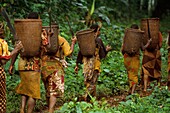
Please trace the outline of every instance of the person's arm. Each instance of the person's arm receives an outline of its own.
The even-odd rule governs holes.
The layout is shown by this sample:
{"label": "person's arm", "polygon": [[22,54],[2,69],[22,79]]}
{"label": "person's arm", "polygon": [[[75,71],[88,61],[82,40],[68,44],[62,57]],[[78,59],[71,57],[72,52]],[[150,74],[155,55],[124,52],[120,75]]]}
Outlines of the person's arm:
{"label": "person's arm", "polygon": [[70,47],[70,45],[66,39],[60,36],[59,37],[59,43],[63,52],[63,55],[66,57],[70,57],[72,54],[74,49],[74,45],[75,45],[77,39],[75,38],[77,37],[72,38],[72,42]]}
{"label": "person's arm", "polygon": [[105,58],[108,52],[105,47],[102,40],[99,38],[97,38],[96,41],[96,43],[100,46],[99,51],[99,55],[100,59]]}
{"label": "person's arm", "polygon": [[76,44],[77,39],[75,35],[72,39],[72,42],[70,48],[73,54],[75,44]]}
{"label": "person's arm", "polygon": [[78,65],[79,63],[82,64],[83,56],[80,51],[79,51],[76,61],[76,65],[74,70],[77,75],[78,72]]}
{"label": "person's arm", "polygon": [[23,47],[22,43],[21,42],[20,40],[18,43],[17,41],[17,45],[16,43],[14,50],[10,53],[10,56],[12,56],[18,53]]}
{"label": "person's arm", "polygon": [[14,50],[10,53],[8,50],[8,45],[9,44],[5,43],[2,48],[4,53],[1,54],[4,54],[0,56],[1,61],[0,59],[1,64],[4,64],[2,65],[6,64],[7,61],[10,61],[8,60],[14,56],[14,55],[18,53],[18,51],[20,51],[21,50],[23,46],[20,40],[15,46]]}
{"label": "person's arm", "polygon": [[142,41],[141,45],[141,50],[144,51],[150,44],[152,40],[152,39],[153,38],[149,39],[146,45],[144,46]]}
{"label": "person's arm", "polygon": [[106,51],[107,53],[112,50],[112,47],[109,45],[106,46]]}
{"label": "person's arm", "polygon": [[75,73],[78,74],[78,68],[79,70],[78,65],[78,63],[76,61],[76,65],[74,69]]}
{"label": "person's arm", "polygon": [[125,54],[124,47],[123,48],[124,44],[122,44],[121,48],[120,52],[121,50],[122,55],[124,55]]}
{"label": "person's arm", "polygon": [[123,56],[125,53],[124,48],[125,44],[125,40],[127,32],[126,30],[125,33],[125,34],[123,38],[123,42],[121,48],[121,52]]}
{"label": "person's arm", "polygon": [[10,55],[12,59],[11,58],[11,63],[8,71],[9,71],[10,74],[12,74],[14,64],[16,60],[18,55],[19,55],[19,51],[23,48],[23,46],[21,42],[21,41],[17,43],[14,49],[11,53]]}
{"label": "person's arm", "polygon": [[14,64],[16,60],[18,55],[20,54],[18,53],[17,53],[13,55],[11,61],[10,66],[8,70],[9,73],[12,74]]}
{"label": "person's arm", "polygon": [[163,37],[161,32],[159,32],[159,50],[162,46]]}

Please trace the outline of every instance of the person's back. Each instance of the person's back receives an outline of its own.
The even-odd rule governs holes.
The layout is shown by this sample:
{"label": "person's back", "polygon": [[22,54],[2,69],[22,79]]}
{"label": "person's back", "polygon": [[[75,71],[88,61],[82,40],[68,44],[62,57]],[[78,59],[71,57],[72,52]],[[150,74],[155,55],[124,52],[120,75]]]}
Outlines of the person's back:
{"label": "person's back", "polygon": [[3,23],[0,22],[0,74],[1,72],[0,77],[0,112],[2,113],[6,113],[6,100],[7,102],[6,97],[6,74],[3,66],[5,65],[8,60],[10,60],[11,57],[19,51],[22,47],[22,45],[20,41],[16,44],[14,50],[11,52],[9,52],[8,47],[8,45],[4,38],[5,38],[4,33],[5,35],[4,31],[4,27]]}
{"label": "person's back", "polygon": [[101,72],[100,67],[101,63],[100,61],[101,59],[106,57],[107,52],[111,50],[111,47],[108,46],[105,48],[103,43],[101,39],[99,38],[100,32],[100,28],[102,27],[97,24],[93,24],[90,28],[91,29],[93,29],[95,33],[96,39],[96,43],[95,54],[93,56],[87,57],[82,55],[81,52],[82,51],[79,51],[76,62],[75,72],[78,73],[78,65],[79,63],[83,63],[84,66],[83,67],[84,83],[86,87],[86,91],[84,97],[85,101],[90,101],[90,99],[89,92],[91,96],[96,96],[96,88],[98,76],[100,75],[100,70]]}
{"label": "person's back", "polygon": [[[46,91],[46,100],[48,108],[48,112],[51,113],[55,112],[54,111],[55,106],[57,99],[62,98],[64,94],[64,75],[65,75],[64,71],[64,67],[67,67],[67,62],[65,61],[65,57],[69,56],[73,52],[75,43],[76,43],[76,39],[75,36],[72,40],[72,42],[71,47],[68,42],[64,37],[58,36],[59,46],[58,50],[55,55],[54,53],[53,56],[46,51],[43,50],[49,45],[49,43],[47,39],[49,36],[46,34],[51,34],[50,31],[43,30],[42,35],[42,49],[41,53],[42,59],[42,71],[41,69],[42,75],[42,80],[44,84]],[[51,84],[53,84],[53,87],[51,87]]]}
{"label": "person's back", "polygon": [[[126,37],[126,33],[123,40],[123,42],[121,50],[124,57],[124,65],[127,70],[129,85],[129,93],[132,94],[134,93],[136,86],[138,82],[138,72],[140,64],[139,55],[139,51],[136,52],[132,54],[130,54],[124,50],[125,48],[125,41],[124,41]],[[139,29],[138,25],[134,24],[129,28],[134,29]],[[131,38],[130,36],[129,38]],[[127,43],[126,45],[128,45]]]}
{"label": "person's back", "polygon": [[142,81],[144,85],[144,90],[146,93],[147,89],[147,86],[151,84],[149,83],[154,80],[157,80],[157,84],[159,85],[161,81],[161,75],[162,77],[161,72],[161,53],[160,49],[162,45],[161,42],[162,44],[162,37],[161,33],[157,34],[159,35],[159,39],[160,39],[159,43],[156,48],[155,50],[151,51],[145,50],[143,53],[142,68],[141,74],[143,81]]}
{"label": "person's back", "polygon": [[[20,113],[24,113],[24,112],[26,108],[26,102],[27,104],[27,111],[28,113],[32,113],[33,110],[35,105],[36,99],[40,99],[40,59],[39,55],[34,56],[30,57],[22,56],[21,54],[18,64],[18,68],[21,81],[16,88],[16,93],[20,94],[22,99],[21,104]],[[34,12],[31,12],[28,16],[27,18],[30,19],[37,19],[39,18],[38,13]],[[14,57],[13,57],[9,70],[9,71],[12,75],[12,71],[14,63],[17,57],[17,55]]]}

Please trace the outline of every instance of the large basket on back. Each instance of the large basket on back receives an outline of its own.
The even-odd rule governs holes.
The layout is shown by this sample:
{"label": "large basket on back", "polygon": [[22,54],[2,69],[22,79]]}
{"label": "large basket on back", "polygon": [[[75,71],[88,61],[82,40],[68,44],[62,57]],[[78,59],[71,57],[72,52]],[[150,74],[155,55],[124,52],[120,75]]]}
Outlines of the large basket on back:
{"label": "large basket on back", "polygon": [[[47,50],[47,54],[52,55],[56,54],[57,50],[58,52],[59,44],[58,36],[59,34],[59,29],[58,25],[51,25],[51,30],[53,30],[54,34],[51,36],[49,40],[51,45],[50,47],[46,48]],[[50,31],[50,26],[43,26],[42,29],[44,29],[48,32],[49,29]]]}
{"label": "large basket on back", "polygon": [[86,29],[88,30],[82,30],[77,32],[76,34],[78,42],[79,47],[81,52],[83,56],[90,56],[94,55],[96,46],[95,41],[95,37],[94,30],[90,29]]}
{"label": "large basket on back", "polygon": [[14,21],[14,25],[17,35],[21,41],[23,45],[24,49],[24,50],[25,51],[21,52],[21,56],[28,57],[32,57],[38,55],[40,51],[41,42],[41,38],[42,24],[42,20],[40,19],[15,19]]}
{"label": "large basket on back", "polygon": [[149,18],[147,19],[142,19],[141,22],[141,30],[145,31],[143,40],[144,44],[145,45],[150,38],[152,38],[152,42],[151,43],[147,49],[150,50],[152,50],[156,49],[157,46],[159,42],[159,18]]}
{"label": "large basket on back", "polygon": [[141,46],[143,35],[144,33],[145,32],[138,29],[127,28],[125,31],[124,44],[124,51],[129,54],[132,55],[130,54],[134,54],[138,52]]}

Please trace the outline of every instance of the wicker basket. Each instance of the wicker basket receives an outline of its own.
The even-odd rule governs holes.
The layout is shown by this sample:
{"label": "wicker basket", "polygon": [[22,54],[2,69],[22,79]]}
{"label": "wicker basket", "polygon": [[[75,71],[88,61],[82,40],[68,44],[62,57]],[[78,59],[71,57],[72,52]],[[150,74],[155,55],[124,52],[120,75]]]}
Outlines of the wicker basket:
{"label": "wicker basket", "polygon": [[[57,51],[59,46],[59,39],[58,41],[59,30],[58,32],[59,28],[58,25],[52,25],[51,28],[53,30],[54,34],[53,34],[51,38],[50,36],[50,41],[51,47],[47,48],[47,54],[51,55],[56,54]],[[43,26],[42,28],[46,30],[46,31],[50,30],[50,26]]]}
{"label": "wicker basket", "polygon": [[[152,42],[151,43],[147,49],[153,50],[156,49],[157,46],[159,42],[159,34],[158,36],[159,32],[159,18],[150,18],[148,19],[142,19],[141,22],[141,30],[145,31],[143,40],[144,44],[146,44],[149,38],[152,38]],[[151,37],[149,37],[148,26],[149,26],[150,35]]]}
{"label": "wicker basket", "polygon": [[82,30],[77,32],[76,34],[78,42],[79,47],[81,52],[83,56],[90,56],[94,55],[96,46],[95,42],[95,38],[94,31],[95,30],[89,29],[85,30]]}
{"label": "wicker basket", "polygon": [[129,54],[134,54],[138,52],[141,46],[143,35],[144,33],[145,32],[138,29],[127,28],[125,31],[124,44],[124,51]]}
{"label": "wicker basket", "polygon": [[21,52],[21,56],[28,57],[32,57],[39,54],[40,50],[41,42],[41,38],[42,24],[42,20],[40,19],[18,19],[14,20],[14,26],[17,34],[19,38],[20,41],[21,39],[24,48],[24,52]]}

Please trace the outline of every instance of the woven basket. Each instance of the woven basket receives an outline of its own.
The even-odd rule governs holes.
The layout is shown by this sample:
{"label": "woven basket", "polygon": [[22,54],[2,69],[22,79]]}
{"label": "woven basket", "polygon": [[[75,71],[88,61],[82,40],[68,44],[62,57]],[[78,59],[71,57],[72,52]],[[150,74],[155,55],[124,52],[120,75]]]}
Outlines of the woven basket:
{"label": "woven basket", "polygon": [[[54,34],[53,34],[51,38],[50,36],[50,39],[51,47],[47,48],[47,54],[51,55],[56,54],[57,50],[58,50],[59,44],[58,36],[59,34],[58,29],[59,29],[58,25],[52,25],[51,28],[53,30]],[[42,28],[46,30],[46,31],[50,30],[50,26],[43,26]]]}
{"label": "woven basket", "polygon": [[133,54],[138,52],[141,46],[143,35],[144,33],[145,32],[138,29],[127,28],[125,31],[124,44],[124,51],[129,54]]}
{"label": "woven basket", "polygon": [[[144,46],[147,42],[149,38],[148,27],[149,26],[150,36],[151,36],[152,40],[152,41],[148,48],[146,48],[152,50],[156,49],[157,46],[159,42],[159,35],[158,37],[159,31],[159,18],[151,18],[147,19],[142,19],[141,22],[141,30],[145,31],[143,40],[144,44]],[[148,26],[148,22],[149,24]]]}
{"label": "woven basket", "polygon": [[18,19],[14,20],[14,25],[17,35],[21,41],[23,45],[24,49],[24,50],[25,51],[21,52],[21,56],[28,57],[32,57],[39,54],[40,50],[41,42],[41,38],[42,24],[42,20],[40,19]]}
{"label": "woven basket", "polygon": [[88,30],[82,30],[77,32],[76,34],[78,42],[79,47],[81,52],[83,56],[90,56],[94,55],[96,46],[95,41],[95,37],[94,30],[90,29],[86,29]]}

